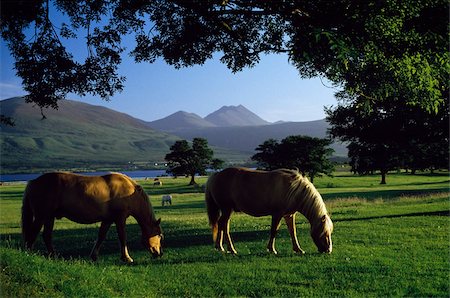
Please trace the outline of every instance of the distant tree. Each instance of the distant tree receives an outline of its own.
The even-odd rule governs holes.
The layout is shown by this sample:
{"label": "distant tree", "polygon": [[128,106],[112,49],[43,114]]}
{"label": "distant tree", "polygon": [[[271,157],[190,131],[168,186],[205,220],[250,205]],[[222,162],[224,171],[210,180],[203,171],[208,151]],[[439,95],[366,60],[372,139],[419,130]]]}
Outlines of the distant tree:
{"label": "distant tree", "polygon": [[408,104],[404,101],[396,103],[392,100],[379,102],[370,110],[363,109],[354,102],[344,102],[336,107],[327,109],[327,119],[331,125],[329,132],[332,137],[348,143],[350,162],[353,171],[360,174],[364,174],[375,171],[379,171],[381,175],[381,183],[386,184],[386,176],[389,171],[401,168],[408,168],[414,171],[418,169],[431,169],[441,167],[448,168],[449,145],[449,125],[448,100],[439,106],[438,112],[427,112],[417,106]]}
{"label": "distant tree", "polygon": [[224,161],[220,159],[216,158],[214,158],[213,160],[212,158],[211,165],[211,169],[217,171],[222,169],[224,165]]}
{"label": "distant tree", "polygon": [[[1,1],[1,35],[14,59],[17,75],[22,78],[24,89],[29,93],[26,98],[41,107],[54,107],[69,93],[97,95],[106,99],[123,89],[124,78],[118,72],[125,46],[121,43],[124,36],[133,35],[136,42],[130,53],[137,62],[155,62],[159,57],[178,68],[203,63],[219,53],[221,61],[234,72],[253,66],[259,62],[261,55],[276,53],[286,53],[303,78],[318,76],[327,78],[360,104],[370,106],[376,102],[397,98],[421,106],[424,110],[435,111],[448,95],[449,60],[448,43],[448,0],[405,1],[401,0],[367,1],[316,0],[294,1],[265,0],[257,1],[225,0],[198,1],[190,0],[117,1],[96,0],[30,0],[26,1]],[[74,39],[86,41],[85,53],[78,51],[75,56],[69,46]],[[64,18],[56,17],[56,13],[64,14]]]}
{"label": "distant tree", "polygon": [[348,156],[350,159],[350,164],[352,171],[361,175],[373,174],[375,171],[379,171],[381,176],[380,184],[386,184],[386,176],[388,172],[399,168],[400,161],[399,160],[399,155],[390,153],[398,151],[387,144],[364,144],[352,142],[348,145]]}
{"label": "distant tree", "polygon": [[168,172],[176,176],[181,175],[187,175],[192,176],[189,185],[195,185],[195,174],[206,175],[206,170],[212,161],[213,151],[208,146],[207,140],[200,138],[194,138],[192,142],[192,148],[186,140],[176,141],[170,148],[171,152],[166,155],[165,160],[168,161]]}
{"label": "distant tree", "polygon": [[308,175],[313,183],[314,178],[322,174],[331,175],[334,169],[333,165],[329,159],[334,150],[328,147],[332,142],[328,139],[323,139],[306,136],[288,136],[279,143],[275,140],[271,139],[258,146],[255,150],[260,152],[252,156],[252,160],[257,161],[259,166],[267,170],[272,170],[278,168],[296,168],[304,175]]}
{"label": "distant tree", "polygon": [[279,144],[277,140],[273,139],[269,139],[260,145],[254,150],[258,152],[252,156],[251,159],[257,162],[260,167],[266,170],[272,170],[283,167],[280,157],[282,157],[278,153]]}

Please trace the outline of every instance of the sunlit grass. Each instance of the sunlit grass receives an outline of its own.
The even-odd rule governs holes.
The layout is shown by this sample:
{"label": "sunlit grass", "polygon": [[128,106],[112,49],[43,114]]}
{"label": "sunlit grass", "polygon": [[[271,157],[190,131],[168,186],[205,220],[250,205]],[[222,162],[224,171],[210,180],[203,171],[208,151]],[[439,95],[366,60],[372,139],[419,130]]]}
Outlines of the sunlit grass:
{"label": "sunlit grass", "polygon": [[[279,254],[275,256],[267,254],[265,250],[269,235],[270,217],[255,218],[244,214],[233,214],[231,224],[232,236],[239,254],[235,256],[219,253],[213,249],[211,233],[208,224],[201,188],[189,186],[186,178],[164,178],[162,187],[152,185],[152,181],[139,181],[150,195],[157,216],[162,218],[162,225],[165,236],[164,255],[161,259],[152,259],[140,244],[140,230],[134,219],[129,218],[127,228],[130,253],[136,263],[130,267],[120,263],[116,232],[112,227],[100,252],[99,262],[94,263],[89,260],[89,252],[96,238],[98,225],[80,225],[64,219],[55,222],[54,243],[59,255],[57,259],[48,259],[40,237],[34,252],[24,252],[21,247],[20,224],[21,197],[25,185],[8,185],[0,187],[0,230],[1,296],[70,296],[80,297],[143,296],[147,297],[176,296],[288,296],[292,297],[345,296],[371,297],[390,296],[431,296],[446,297],[450,294],[449,275],[450,232],[448,175],[427,176],[391,175],[387,186],[379,186],[377,177],[360,177],[344,174],[334,178],[318,178],[315,183],[325,200],[335,225],[333,240],[334,251],[331,255],[319,254],[309,235],[309,224],[303,216],[297,216],[297,228],[300,244],[307,253],[302,257],[291,252],[291,245],[286,226],[282,224],[276,243]],[[173,206],[161,207],[161,194],[173,194]],[[198,178],[199,185],[205,184],[206,178]]]}

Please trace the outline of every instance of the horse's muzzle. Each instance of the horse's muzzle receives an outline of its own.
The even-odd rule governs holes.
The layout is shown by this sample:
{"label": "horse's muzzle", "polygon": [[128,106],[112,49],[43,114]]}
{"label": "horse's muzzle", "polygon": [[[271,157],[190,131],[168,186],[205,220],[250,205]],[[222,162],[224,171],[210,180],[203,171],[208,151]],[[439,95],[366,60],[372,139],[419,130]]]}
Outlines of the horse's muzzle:
{"label": "horse's muzzle", "polygon": [[151,253],[153,258],[156,259],[154,258],[162,257],[163,253],[162,248],[159,252],[157,251],[152,249],[151,251],[150,249],[150,253]]}

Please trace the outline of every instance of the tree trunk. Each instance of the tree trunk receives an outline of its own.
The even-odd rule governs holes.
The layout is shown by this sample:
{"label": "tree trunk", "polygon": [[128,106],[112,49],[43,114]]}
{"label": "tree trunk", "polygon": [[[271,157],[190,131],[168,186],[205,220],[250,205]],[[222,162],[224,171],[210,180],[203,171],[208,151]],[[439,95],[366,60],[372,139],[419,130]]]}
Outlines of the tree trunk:
{"label": "tree trunk", "polygon": [[380,184],[386,184],[386,171],[381,171],[381,180]]}
{"label": "tree trunk", "polygon": [[196,184],[195,179],[195,174],[191,174],[191,179],[189,185],[195,185]]}

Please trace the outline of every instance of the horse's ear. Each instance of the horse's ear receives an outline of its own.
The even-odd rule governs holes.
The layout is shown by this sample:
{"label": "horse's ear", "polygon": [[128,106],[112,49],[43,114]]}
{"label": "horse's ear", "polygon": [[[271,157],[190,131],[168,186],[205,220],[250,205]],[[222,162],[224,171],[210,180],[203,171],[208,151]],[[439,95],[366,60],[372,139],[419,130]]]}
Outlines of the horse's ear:
{"label": "horse's ear", "polygon": [[156,223],[158,226],[161,222],[161,218],[159,218],[156,222]]}

